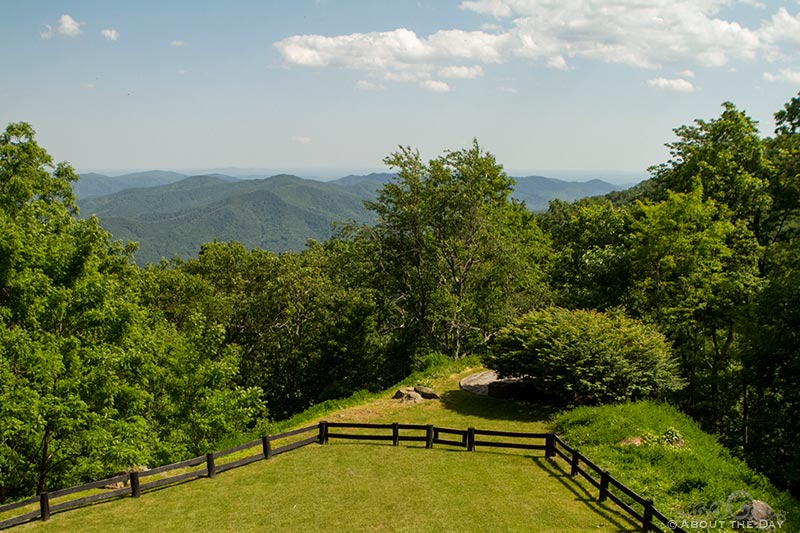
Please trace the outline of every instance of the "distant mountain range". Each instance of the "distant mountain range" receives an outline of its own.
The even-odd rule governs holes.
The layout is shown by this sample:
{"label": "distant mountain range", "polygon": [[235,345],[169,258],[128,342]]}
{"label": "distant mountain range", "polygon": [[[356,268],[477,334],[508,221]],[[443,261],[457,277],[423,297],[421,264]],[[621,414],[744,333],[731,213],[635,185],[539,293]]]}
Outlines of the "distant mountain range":
{"label": "distant mountain range", "polygon": [[[82,175],[74,187],[82,216],[98,215],[105,229],[117,239],[141,243],[136,256],[137,263],[157,262],[163,257],[189,257],[197,254],[201,244],[215,240],[224,241],[236,240],[251,248],[257,247],[277,252],[303,249],[309,239],[324,241],[333,235],[335,222],[371,223],[374,215],[363,207],[363,202],[376,199],[378,190],[396,176],[388,173],[376,173],[362,176],[352,175],[326,182],[300,178],[292,175],[278,175],[262,179],[242,179],[222,174],[192,176],[166,171],[149,171],[113,177],[92,173]],[[538,176],[518,177],[513,197],[524,202],[529,209],[539,211],[547,209],[549,200],[556,198],[569,201],[588,196],[602,195],[621,188],[603,181],[571,182]]]}

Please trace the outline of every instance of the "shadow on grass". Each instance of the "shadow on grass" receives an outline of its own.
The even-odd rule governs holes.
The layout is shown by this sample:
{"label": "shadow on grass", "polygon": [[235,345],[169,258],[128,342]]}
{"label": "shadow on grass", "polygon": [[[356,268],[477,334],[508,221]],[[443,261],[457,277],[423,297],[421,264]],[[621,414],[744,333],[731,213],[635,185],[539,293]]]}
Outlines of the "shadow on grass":
{"label": "shadow on grass", "polygon": [[544,421],[549,421],[552,416],[564,408],[560,406],[501,399],[480,395],[460,390],[450,390],[441,394],[441,402],[445,408],[463,415],[483,418],[491,420],[503,420],[523,422]]}
{"label": "shadow on grass", "polygon": [[597,501],[597,495],[590,492],[585,485],[568,473],[561,464],[554,460],[542,457],[535,457],[531,460],[543,470],[548,473],[549,477],[556,480],[574,495],[576,502],[580,502],[588,507],[600,517],[617,528],[617,532],[636,532],[641,531],[641,525],[624,515],[622,510],[612,509]]}

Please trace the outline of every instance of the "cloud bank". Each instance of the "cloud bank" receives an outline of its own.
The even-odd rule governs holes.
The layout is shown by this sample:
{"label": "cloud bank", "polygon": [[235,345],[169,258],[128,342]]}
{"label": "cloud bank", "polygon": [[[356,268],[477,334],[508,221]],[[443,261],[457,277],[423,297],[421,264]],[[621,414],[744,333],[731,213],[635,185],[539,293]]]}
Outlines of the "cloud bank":
{"label": "cloud bank", "polygon": [[[519,59],[567,72],[583,61],[613,63],[648,70],[670,68],[687,73],[692,68],[721,68],[735,61],[775,61],[797,56],[800,51],[800,13],[792,14],[783,6],[769,16],[751,0],[740,0],[763,17],[757,27],[746,27],[721,15],[722,8],[734,4],[732,0],[605,0],[464,0],[459,5],[460,9],[491,18],[478,32],[447,28],[423,37],[408,29],[331,36],[313,35],[294,35],[274,43],[286,64],[307,67],[335,67],[361,71],[376,80],[416,82],[423,88],[444,87],[448,84],[434,78],[469,79],[484,75],[484,66]],[[652,86],[688,92],[695,89],[686,79],[654,78]]]}

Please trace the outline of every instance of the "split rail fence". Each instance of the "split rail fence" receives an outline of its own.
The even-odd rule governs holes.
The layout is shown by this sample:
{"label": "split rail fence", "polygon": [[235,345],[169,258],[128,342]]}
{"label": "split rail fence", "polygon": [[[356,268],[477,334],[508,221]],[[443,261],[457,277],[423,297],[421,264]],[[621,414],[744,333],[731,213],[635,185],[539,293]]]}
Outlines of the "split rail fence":
{"label": "split rail fence", "polygon": [[[506,448],[543,451],[546,458],[561,457],[570,467],[570,475],[582,477],[598,490],[598,502],[612,501],[641,525],[642,531],[687,533],[655,508],[653,501],[642,497],[566,443],[555,433],[535,433],[486,430],[471,428],[464,430],[425,425],[391,423],[384,424],[335,422],[324,422],[272,436],[266,436],[231,448],[140,472],[134,471],[78,486],[40,494],[28,499],[0,506],[0,514],[38,504],[38,509],[0,521],[0,529],[36,520],[48,520],[53,513],[83,506],[98,501],[128,496],[137,498],[145,491],[202,477],[213,478],[219,473],[273,457],[315,443],[326,444],[332,439],[387,441],[397,446],[402,442],[424,442],[428,450],[437,444],[465,448],[468,452],[480,447]],[[256,454],[232,461],[219,463],[216,459],[257,448]],[[69,495],[120,485],[124,486],[72,499],[66,499]],[[343,432],[347,429],[370,430],[390,430],[392,433],[371,434]],[[276,446],[272,443],[312,432],[316,434]],[[152,477],[192,468],[195,470],[146,481]],[[504,442],[498,438],[513,439]]]}

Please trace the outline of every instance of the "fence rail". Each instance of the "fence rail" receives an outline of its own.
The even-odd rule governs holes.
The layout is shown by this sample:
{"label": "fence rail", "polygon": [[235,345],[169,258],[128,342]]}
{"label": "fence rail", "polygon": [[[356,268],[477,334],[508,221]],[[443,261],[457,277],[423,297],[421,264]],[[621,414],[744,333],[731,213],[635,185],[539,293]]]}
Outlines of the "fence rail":
{"label": "fence rail", "polygon": [[[47,521],[52,513],[74,508],[98,501],[128,496],[139,497],[142,492],[203,477],[212,478],[219,473],[273,457],[314,443],[327,444],[330,439],[379,441],[391,441],[395,447],[401,442],[424,442],[426,448],[432,448],[436,444],[460,447],[473,451],[480,447],[518,449],[544,451],[547,458],[559,457],[569,465],[571,477],[581,476],[599,491],[598,498],[599,502],[612,501],[641,525],[642,531],[664,532],[663,524],[670,531],[685,533],[654,507],[653,501],[641,496],[594,463],[554,433],[511,432],[470,428],[465,430],[424,425],[391,423],[381,424],[334,422],[323,421],[317,424],[274,435],[267,436],[229,448],[179,462],[139,472],[135,471],[78,486],[40,494],[22,501],[0,506],[0,514],[38,504],[40,509],[0,521],[0,529],[39,519]],[[123,487],[59,502],[51,501],[75,494],[112,486],[122,483]],[[215,460],[255,448],[259,450],[240,458],[219,464]],[[312,432],[316,434],[275,447],[272,443]],[[187,469],[192,469],[143,483],[142,479]],[[390,433],[346,432],[352,430],[390,430]],[[513,439],[505,441],[498,438]]]}

